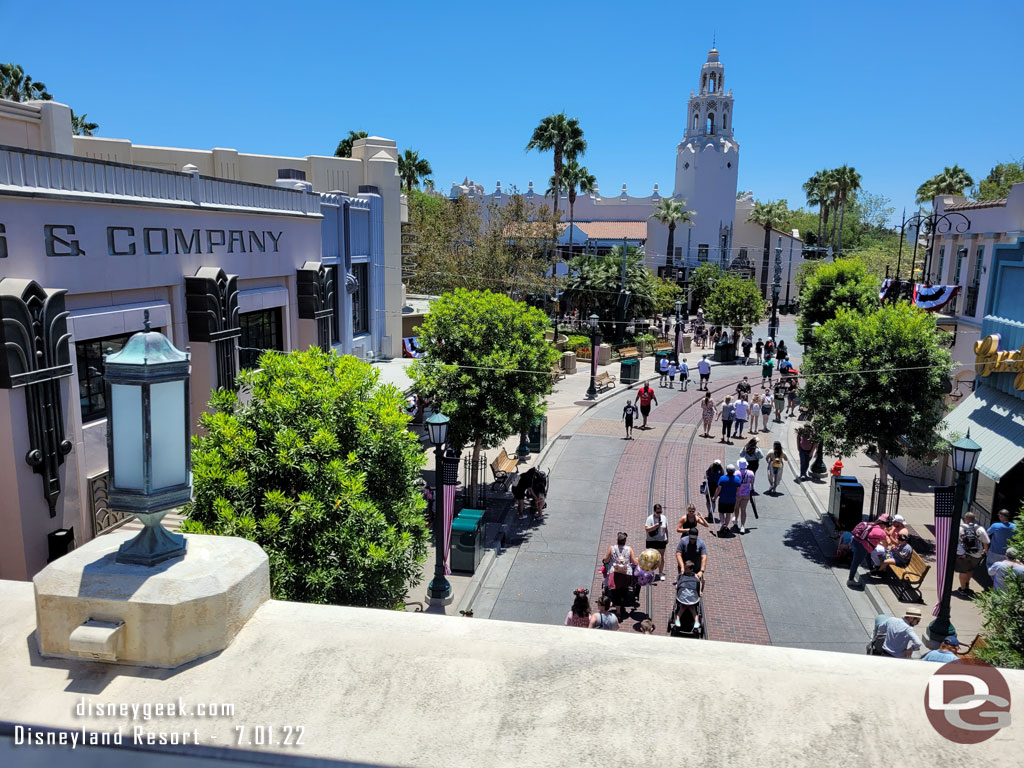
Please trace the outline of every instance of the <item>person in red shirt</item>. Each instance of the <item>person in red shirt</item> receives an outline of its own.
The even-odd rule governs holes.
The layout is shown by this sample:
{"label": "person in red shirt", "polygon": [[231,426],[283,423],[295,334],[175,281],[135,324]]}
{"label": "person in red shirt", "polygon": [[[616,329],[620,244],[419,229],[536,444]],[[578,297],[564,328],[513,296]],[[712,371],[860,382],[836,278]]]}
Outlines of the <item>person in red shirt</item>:
{"label": "person in red shirt", "polygon": [[867,526],[866,532],[862,535],[858,535],[859,531],[855,527],[852,548],[852,560],[847,583],[848,587],[858,587],[857,574],[858,568],[870,552],[874,551],[877,545],[886,543],[887,537],[885,529],[875,521],[870,523],[862,524]]}
{"label": "person in red shirt", "polygon": [[638,391],[634,402],[639,402],[640,406],[640,411],[643,418],[643,423],[640,427],[641,431],[648,429],[647,423],[649,415],[651,411],[651,404],[657,405],[658,403],[654,390],[649,385],[646,381]]}

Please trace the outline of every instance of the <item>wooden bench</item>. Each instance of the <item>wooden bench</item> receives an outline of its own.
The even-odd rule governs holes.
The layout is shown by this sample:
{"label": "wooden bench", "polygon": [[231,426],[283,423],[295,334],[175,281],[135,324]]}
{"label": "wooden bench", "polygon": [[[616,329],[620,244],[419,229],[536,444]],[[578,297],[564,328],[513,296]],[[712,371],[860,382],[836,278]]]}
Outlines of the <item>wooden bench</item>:
{"label": "wooden bench", "polygon": [[640,357],[639,350],[637,347],[623,347],[619,349],[619,354],[620,360],[635,359]]}
{"label": "wooden bench", "polygon": [[653,352],[655,353],[673,350],[673,344],[669,342],[658,342],[653,345]]}
{"label": "wooden bench", "polygon": [[900,590],[914,602],[923,603],[923,598],[920,591],[920,587],[931,568],[917,552],[913,552],[910,561],[906,567],[902,567],[892,564],[888,565],[889,572],[896,578],[893,588],[899,597]]}
{"label": "wooden bench", "polygon": [[987,646],[983,637],[979,633],[972,641],[965,651],[957,654],[964,663],[972,664],[984,663],[976,656],[976,651]]}
{"label": "wooden bench", "polygon": [[596,387],[600,390],[614,386],[616,382],[616,377],[606,372],[601,372],[596,375],[595,382]]}
{"label": "wooden bench", "polygon": [[503,450],[500,450],[498,454],[490,464],[494,480],[491,485],[492,489],[500,487],[504,491],[508,491],[511,480],[518,467],[518,460],[514,455],[508,454]]}

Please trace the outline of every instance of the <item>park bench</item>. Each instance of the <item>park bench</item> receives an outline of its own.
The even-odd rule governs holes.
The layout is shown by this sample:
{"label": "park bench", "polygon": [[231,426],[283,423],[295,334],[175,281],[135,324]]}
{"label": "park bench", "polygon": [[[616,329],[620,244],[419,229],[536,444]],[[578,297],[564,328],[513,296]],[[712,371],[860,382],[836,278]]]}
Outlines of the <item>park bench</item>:
{"label": "park bench", "polygon": [[634,359],[639,358],[639,348],[634,346],[632,347],[621,347],[619,350],[619,354],[620,360]]}
{"label": "park bench", "polygon": [[653,344],[653,352],[655,353],[669,351],[673,351],[673,343],[666,341],[661,341]]}
{"label": "park bench", "polygon": [[982,663],[980,659],[976,656],[976,651],[986,646],[986,642],[982,636],[978,633],[967,648],[962,653],[958,653],[964,663]]}
{"label": "park bench", "polygon": [[920,591],[920,587],[931,568],[917,552],[913,552],[910,561],[906,567],[902,567],[892,564],[888,566],[889,571],[895,578],[894,589],[897,593],[901,591],[914,602],[924,602]]}
{"label": "park bench", "polygon": [[595,386],[600,390],[614,386],[616,382],[616,377],[606,372],[601,372],[596,375],[595,380]]}
{"label": "park bench", "polygon": [[498,454],[490,464],[493,476],[492,489],[500,488],[504,491],[508,490],[513,475],[516,471],[518,466],[518,459],[513,455],[507,454],[504,450],[500,450]]}

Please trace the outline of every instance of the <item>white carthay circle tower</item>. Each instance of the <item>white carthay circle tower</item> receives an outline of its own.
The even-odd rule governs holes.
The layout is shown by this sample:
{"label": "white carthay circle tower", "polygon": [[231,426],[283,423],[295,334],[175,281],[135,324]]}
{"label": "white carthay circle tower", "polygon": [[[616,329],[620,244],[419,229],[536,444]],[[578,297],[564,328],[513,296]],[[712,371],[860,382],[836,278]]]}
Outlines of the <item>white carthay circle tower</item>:
{"label": "white carthay circle tower", "polygon": [[[682,232],[677,229],[676,246],[681,246],[685,262],[710,261],[727,264],[730,260],[736,202],[739,145],[733,137],[733,92],[724,90],[724,69],[717,49],[712,47],[700,71],[699,91],[691,93],[687,109],[686,132],[677,149],[674,197],[685,199],[685,208],[696,213],[693,224]],[[686,238],[680,243],[680,233]]]}

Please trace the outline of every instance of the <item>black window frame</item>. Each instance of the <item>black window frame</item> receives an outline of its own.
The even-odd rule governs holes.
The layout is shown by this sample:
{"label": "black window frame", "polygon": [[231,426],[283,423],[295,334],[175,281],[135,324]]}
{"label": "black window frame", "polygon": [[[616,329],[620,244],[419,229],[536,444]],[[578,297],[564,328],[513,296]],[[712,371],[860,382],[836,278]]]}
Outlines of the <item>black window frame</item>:
{"label": "black window frame", "polygon": [[369,319],[370,273],[369,262],[355,262],[352,266],[353,272],[358,282],[358,290],[352,294],[352,333],[353,337],[364,334],[369,333],[370,329]]}
{"label": "black window frame", "polygon": [[239,341],[239,369],[258,369],[258,360],[263,351],[270,349],[284,352],[283,327],[283,318],[281,306],[239,314],[239,324],[242,332]]}
{"label": "black window frame", "polygon": [[108,415],[107,404],[105,400],[105,390],[103,357],[121,350],[135,332],[99,338],[79,340],[75,340],[76,360],[76,367],[79,383],[79,394],[82,423],[85,424],[105,419]]}

